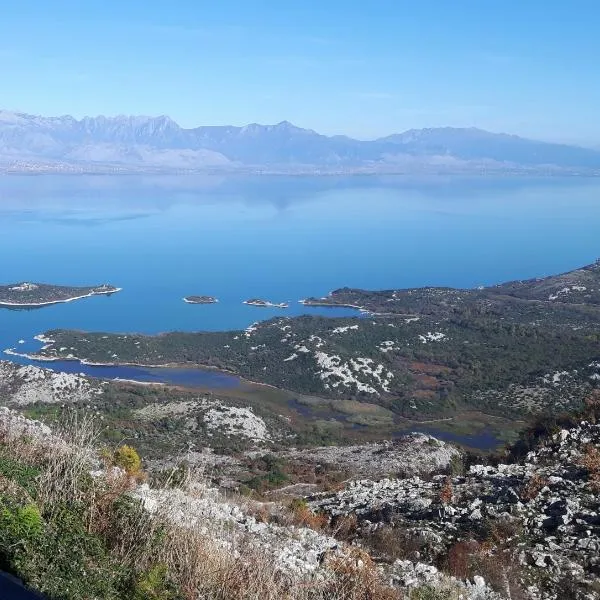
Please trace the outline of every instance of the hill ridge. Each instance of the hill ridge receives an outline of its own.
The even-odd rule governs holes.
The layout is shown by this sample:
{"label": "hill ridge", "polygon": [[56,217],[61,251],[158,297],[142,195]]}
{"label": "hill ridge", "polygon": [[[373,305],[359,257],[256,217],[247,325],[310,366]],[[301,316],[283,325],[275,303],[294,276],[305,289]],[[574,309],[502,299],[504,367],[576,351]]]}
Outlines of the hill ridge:
{"label": "hill ridge", "polygon": [[212,169],[319,173],[326,172],[374,172],[378,173],[495,171],[502,172],[593,174],[600,172],[600,151],[575,146],[537,141],[505,133],[495,133],[474,127],[467,128],[445,127],[414,129],[367,141],[341,135],[328,136],[285,120],[272,124],[251,123],[243,126],[223,125],[205,125],[189,128],[182,127],[168,115],[150,116],[139,115],[87,116],[77,119],[69,115],[50,117],[0,109],[0,170],[76,170],[97,169],[142,170],[146,169],[189,170]]}

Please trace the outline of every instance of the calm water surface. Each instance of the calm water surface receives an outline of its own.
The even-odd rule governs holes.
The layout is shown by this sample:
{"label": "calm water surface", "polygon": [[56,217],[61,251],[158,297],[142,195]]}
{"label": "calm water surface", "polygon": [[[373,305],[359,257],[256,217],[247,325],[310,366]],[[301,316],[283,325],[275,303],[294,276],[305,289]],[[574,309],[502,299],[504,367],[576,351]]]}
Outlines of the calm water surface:
{"label": "calm water surface", "polygon": [[[333,315],[354,314],[346,310],[306,309],[296,300],[346,286],[376,289],[433,285],[469,287],[560,272],[592,262],[600,255],[600,181],[591,179],[547,180],[435,179],[425,183],[399,178],[264,177],[227,179],[215,177],[155,177],[12,176],[0,178],[0,251],[3,257],[0,280],[4,283],[27,281],[80,285],[108,283],[124,288],[119,294],[36,310],[0,310],[0,345],[29,351],[39,347],[31,337],[52,328],[154,333],[172,330],[212,330],[242,328],[259,319],[310,312]],[[75,364],[53,366],[107,376],[160,381],[174,377],[160,370],[118,368],[102,372]],[[174,379],[202,383],[232,385],[236,379],[196,370],[194,375],[179,373]],[[288,310],[258,309],[240,303],[251,296],[291,303]],[[192,294],[217,295],[220,304],[203,306],[185,305],[181,297]]]}

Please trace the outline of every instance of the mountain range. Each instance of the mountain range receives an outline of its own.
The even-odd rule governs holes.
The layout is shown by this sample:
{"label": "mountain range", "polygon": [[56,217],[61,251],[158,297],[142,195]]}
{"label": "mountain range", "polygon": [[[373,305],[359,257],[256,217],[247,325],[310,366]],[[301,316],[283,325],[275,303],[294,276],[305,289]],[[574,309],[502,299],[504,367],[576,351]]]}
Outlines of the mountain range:
{"label": "mountain range", "polygon": [[282,172],[371,172],[384,173],[476,171],[550,173],[600,173],[600,151],[581,147],[536,141],[502,133],[493,133],[475,128],[441,128],[415,129],[370,141],[363,141],[344,136],[326,136],[309,129],[300,128],[287,121],[272,125],[251,124],[243,127],[229,126],[204,126],[186,129],[167,116],[151,117],[140,116],[88,117],[78,120],[71,116],[45,117],[0,110],[0,171],[138,171],[153,170]]}

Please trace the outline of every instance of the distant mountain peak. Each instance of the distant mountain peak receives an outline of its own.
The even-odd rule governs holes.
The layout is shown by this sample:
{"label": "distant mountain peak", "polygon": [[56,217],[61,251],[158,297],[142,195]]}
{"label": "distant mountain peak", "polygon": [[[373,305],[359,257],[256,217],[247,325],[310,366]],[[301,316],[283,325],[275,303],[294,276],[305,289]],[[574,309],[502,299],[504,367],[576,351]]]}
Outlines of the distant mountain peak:
{"label": "distant mountain peak", "polygon": [[275,127],[281,129],[304,130],[303,129],[286,120],[276,123]]}
{"label": "distant mountain peak", "polygon": [[58,164],[95,165],[142,168],[146,165],[168,168],[201,169],[208,166],[265,170],[265,166],[278,172],[314,171],[399,173],[416,172],[475,172],[490,171],[600,173],[600,151],[580,147],[546,143],[507,134],[497,134],[475,127],[464,128],[448,127],[412,129],[372,141],[361,141],[342,135],[326,136],[284,120],[273,124],[252,123],[245,126],[203,126],[190,129],[183,128],[168,115],[148,116],[141,115],[87,116],[79,120],[67,115],[59,117],[42,117],[14,111],[0,110],[0,166],[22,161]]}

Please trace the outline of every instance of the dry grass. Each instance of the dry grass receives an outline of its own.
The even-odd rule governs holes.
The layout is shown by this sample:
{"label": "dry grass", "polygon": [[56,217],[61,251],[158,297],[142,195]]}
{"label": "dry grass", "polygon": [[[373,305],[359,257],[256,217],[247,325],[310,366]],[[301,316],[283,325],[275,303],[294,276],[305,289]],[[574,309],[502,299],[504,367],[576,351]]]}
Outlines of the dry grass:
{"label": "dry grass", "polygon": [[[522,582],[523,573],[520,565],[511,548],[502,548],[491,542],[479,542],[475,540],[466,540],[455,543],[449,550],[446,559],[445,569],[451,575],[461,580],[470,579],[476,574],[482,576],[493,589],[511,600],[523,600],[527,598]],[[506,524],[507,530],[502,529],[494,532],[493,535],[505,543],[512,538],[512,527]]]}
{"label": "dry grass", "polygon": [[351,515],[337,517],[331,525],[332,535],[338,539],[346,541],[347,540],[352,540],[357,534],[359,525],[357,516],[354,514],[349,514]]}
{"label": "dry grass", "polygon": [[327,598],[335,598],[353,600],[401,600],[402,594],[397,590],[382,583],[378,571],[370,556],[364,550],[357,548],[352,548],[343,556],[333,558],[326,563],[334,574],[334,578],[325,588]]}
{"label": "dry grass", "polygon": [[439,499],[442,504],[446,505],[452,503],[454,498],[454,492],[452,484],[452,480],[449,476],[444,482],[444,483],[441,487],[439,495]]}
{"label": "dry grass", "polygon": [[533,500],[538,496],[541,491],[547,484],[547,479],[536,473],[529,479],[527,483],[522,486],[519,494],[522,501],[527,502]]}
{"label": "dry grass", "polygon": [[[170,581],[182,592],[186,600],[351,600],[400,600],[401,593],[383,584],[375,564],[366,552],[354,548],[327,557],[316,575],[301,575],[295,572],[284,572],[275,565],[273,554],[260,546],[250,535],[211,522],[178,524],[160,511],[151,515],[132,499],[130,493],[138,485],[139,475],[103,463],[96,447],[97,437],[93,420],[74,412],[60,429],[51,436],[27,432],[6,421],[0,423],[0,443],[4,453],[14,457],[21,463],[41,468],[36,483],[36,500],[46,518],[51,518],[53,507],[75,506],[82,513],[89,533],[100,538],[120,564],[142,575],[157,565],[164,565]],[[321,530],[327,526],[327,518],[313,513],[306,506],[298,505],[291,515],[293,524]],[[191,496],[202,496],[205,484],[198,475],[190,471],[176,483]],[[2,478],[0,486],[7,491],[13,484]]]}
{"label": "dry grass", "polygon": [[581,458],[580,464],[587,470],[589,483],[593,490],[600,491],[600,450],[597,446],[589,444],[584,450],[583,456]]}

